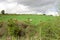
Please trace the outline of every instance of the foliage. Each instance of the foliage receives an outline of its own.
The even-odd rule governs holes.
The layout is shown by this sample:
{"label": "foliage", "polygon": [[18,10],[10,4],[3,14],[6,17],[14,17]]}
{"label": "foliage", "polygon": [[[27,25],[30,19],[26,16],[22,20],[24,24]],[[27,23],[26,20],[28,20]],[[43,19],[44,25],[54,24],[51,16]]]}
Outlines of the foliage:
{"label": "foliage", "polygon": [[[19,21],[16,19],[11,19],[9,20],[8,21],[8,34],[11,35],[15,36],[19,36],[19,37],[28,35],[31,36],[35,34],[34,25],[31,25],[29,22],[29,24],[23,21]],[[31,32],[32,32],[32,33],[31,34]]]}
{"label": "foliage", "polygon": [[[0,21],[1,21],[0,24],[0,28],[3,28],[5,29],[6,26],[8,32],[7,33],[7,37],[9,35],[15,37],[15,38],[20,37],[20,39],[26,40],[24,39],[28,40],[29,39],[30,40],[30,39],[33,40],[60,40],[60,15],[59,17],[55,16],[56,17],[52,16],[42,16],[38,15],[40,16],[34,15],[35,16],[31,15],[4,15],[0,17],[1,20]],[[32,21],[29,20],[32,19]],[[28,17],[27,18],[27,16],[28,16]],[[4,18],[5,19],[3,19],[3,18]],[[3,23],[2,21],[3,20]],[[5,22],[6,22],[6,23],[5,24]],[[4,25],[4,26],[3,27],[3,25]],[[2,30],[3,30],[4,29],[2,29]],[[5,33],[6,33],[6,32],[5,31]],[[5,34],[4,33],[4,35],[5,35]],[[24,38],[24,37],[25,37],[26,38]],[[28,38],[28,39],[27,39],[27,38]]]}
{"label": "foliage", "polygon": [[4,14],[5,14],[5,10],[2,10],[1,13]]}

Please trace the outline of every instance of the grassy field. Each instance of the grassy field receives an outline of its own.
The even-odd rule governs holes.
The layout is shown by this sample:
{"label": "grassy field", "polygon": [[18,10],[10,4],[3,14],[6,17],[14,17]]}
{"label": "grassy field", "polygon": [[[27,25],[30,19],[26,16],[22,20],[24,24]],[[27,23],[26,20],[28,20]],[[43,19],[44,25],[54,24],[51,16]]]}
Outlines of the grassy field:
{"label": "grassy field", "polygon": [[21,20],[25,21],[26,20],[29,18],[32,19],[32,23],[35,24],[39,23],[41,21],[48,21],[53,20],[57,17],[50,16],[38,15],[0,15],[0,21],[6,21],[12,18],[14,19]]}
{"label": "grassy field", "polygon": [[[12,36],[12,39],[11,40],[60,40],[60,16],[58,17],[57,16],[46,16],[46,15],[16,15],[16,14],[13,14],[13,15],[0,15],[0,23],[1,21],[7,22],[8,20],[10,20],[10,19],[16,19],[21,21],[28,21],[28,19],[31,19],[32,20],[31,23],[29,24],[34,25],[31,27],[31,29],[33,29],[37,31],[34,35],[34,36],[31,37],[27,37],[27,38],[21,37],[20,39],[16,39],[15,37]],[[32,34],[35,33],[32,30],[30,34]],[[6,40],[4,39],[5,37],[2,37],[1,40]],[[28,29],[29,30],[30,28]],[[12,22],[13,23],[13,22]],[[33,26],[34,26],[34,27]],[[33,28],[32,27],[33,27]],[[12,30],[12,29],[11,29]]]}

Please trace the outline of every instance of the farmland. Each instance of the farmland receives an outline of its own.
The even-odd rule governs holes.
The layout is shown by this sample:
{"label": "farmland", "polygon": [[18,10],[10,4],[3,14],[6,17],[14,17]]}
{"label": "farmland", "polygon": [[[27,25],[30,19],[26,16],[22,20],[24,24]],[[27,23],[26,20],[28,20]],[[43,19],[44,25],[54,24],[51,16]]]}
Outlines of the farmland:
{"label": "farmland", "polygon": [[[6,35],[1,38],[1,40],[5,40],[6,39],[6,36],[7,34],[9,34],[12,38],[11,40],[24,40],[25,39],[25,40],[60,40],[60,16],[46,16],[46,15],[20,15],[20,14],[19,15],[16,15],[16,14],[5,14],[5,15],[0,15],[0,24],[2,23],[4,25],[4,27],[2,26],[3,28],[6,27],[7,28],[8,33],[5,34]],[[27,34],[28,37],[24,38],[25,37],[25,35],[23,37],[20,37],[20,39],[19,38],[18,36],[15,39],[15,35],[14,35],[15,33],[13,33],[16,28],[18,30],[18,27],[20,28],[21,25],[20,25],[21,23],[20,21],[22,21],[22,23],[27,25],[31,27],[28,27],[25,29],[24,26],[23,29],[19,29],[19,30],[23,30],[23,31]],[[17,28],[15,27],[16,26],[16,24],[18,24],[17,26],[18,26]],[[32,20],[30,21],[30,19]],[[11,25],[13,25],[12,27]],[[24,30],[26,30],[25,32]],[[27,31],[28,33],[26,33]],[[3,22],[6,22],[6,23]],[[29,29],[30,29],[30,32]],[[17,23],[15,24],[15,23]],[[12,24],[10,25],[10,24]],[[1,25],[0,26],[1,27]],[[6,26],[6,25],[8,25]],[[31,31],[31,30],[33,30]],[[0,33],[2,33],[0,32]],[[18,37],[18,39],[17,38]],[[19,22],[20,22],[20,23]],[[5,25],[4,24],[5,24]],[[20,26],[19,26],[20,25]],[[0,28],[1,29],[1,28]],[[11,35],[12,35],[12,36]],[[14,35],[14,36],[13,35]]]}

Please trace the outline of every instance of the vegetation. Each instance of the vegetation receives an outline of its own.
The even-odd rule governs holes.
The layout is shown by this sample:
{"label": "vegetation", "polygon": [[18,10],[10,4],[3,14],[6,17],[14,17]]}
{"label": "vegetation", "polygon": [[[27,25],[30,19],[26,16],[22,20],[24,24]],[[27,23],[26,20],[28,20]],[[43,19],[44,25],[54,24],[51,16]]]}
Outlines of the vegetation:
{"label": "vegetation", "polygon": [[2,10],[1,13],[4,14],[5,14],[5,10]]}
{"label": "vegetation", "polygon": [[45,15],[47,14],[42,14]]}
{"label": "vegetation", "polygon": [[13,14],[11,15],[0,15],[0,39],[3,40],[7,40],[5,39],[10,40],[60,40],[60,16],[56,17],[58,16],[53,16],[39,15],[18,15],[14,14],[16,15]]}

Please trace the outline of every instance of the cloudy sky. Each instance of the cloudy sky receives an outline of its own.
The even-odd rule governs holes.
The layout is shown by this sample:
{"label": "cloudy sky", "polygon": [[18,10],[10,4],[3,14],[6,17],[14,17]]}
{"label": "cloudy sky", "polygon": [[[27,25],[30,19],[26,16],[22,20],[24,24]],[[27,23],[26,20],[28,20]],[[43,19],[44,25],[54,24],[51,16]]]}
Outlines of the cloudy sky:
{"label": "cloudy sky", "polygon": [[26,11],[26,13],[30,12],[33,13],[37,13],[41,12],[44,13],[48,11],[48,10],[51,11],[55,11],[53,12],[59,11],[59,5],[60,3],[59,2],[60,0],[0,0],[0,11],[3,10],[5,10],[7,14],[8,13],[25,13]]}

